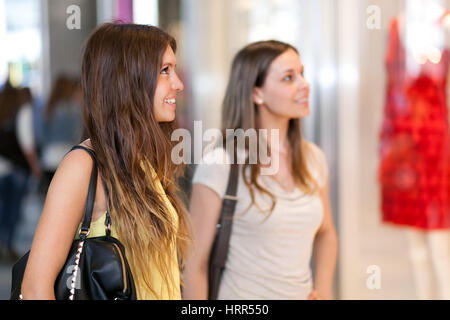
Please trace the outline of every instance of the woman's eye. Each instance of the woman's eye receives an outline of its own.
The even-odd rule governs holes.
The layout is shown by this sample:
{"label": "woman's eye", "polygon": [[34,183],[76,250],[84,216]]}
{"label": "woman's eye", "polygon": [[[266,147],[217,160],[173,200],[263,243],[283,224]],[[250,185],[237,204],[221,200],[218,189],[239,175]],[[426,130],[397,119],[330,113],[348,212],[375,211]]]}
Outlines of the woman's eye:
{"label": "woman's eye", "polygon": [[166,67],[161,70],[161,74],[168,74],[169,72],[169,67],[168,66]]}
{"label": "woman's eye", "polygon": [[292,75],[288,75],[284,77],[283,80],[286,81],[291,81],[293,79]]}

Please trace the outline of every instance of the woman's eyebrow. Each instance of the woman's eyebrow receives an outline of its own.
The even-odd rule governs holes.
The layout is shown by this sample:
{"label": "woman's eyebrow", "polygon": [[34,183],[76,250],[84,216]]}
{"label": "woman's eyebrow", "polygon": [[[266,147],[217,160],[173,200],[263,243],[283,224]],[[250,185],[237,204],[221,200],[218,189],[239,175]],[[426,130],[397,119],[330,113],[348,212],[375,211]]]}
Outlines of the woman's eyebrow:
{"label": "woman's eyebrow", "polygon": [[163,63],[163,66],[169,66],[174,68],[175,66],[176,68],[176,62],[175,64],[171,62],[167,62]]}
{"label": "woman's eyebrow", "polygon": [[[296,71],[296,70],[292,68],[288,68],[290,69],[287,69],[282,72],[283,74],[286,73],[295,73]],[[300,74],[301,73],[304,71],[304,67],[303,64],[300,70]]]}

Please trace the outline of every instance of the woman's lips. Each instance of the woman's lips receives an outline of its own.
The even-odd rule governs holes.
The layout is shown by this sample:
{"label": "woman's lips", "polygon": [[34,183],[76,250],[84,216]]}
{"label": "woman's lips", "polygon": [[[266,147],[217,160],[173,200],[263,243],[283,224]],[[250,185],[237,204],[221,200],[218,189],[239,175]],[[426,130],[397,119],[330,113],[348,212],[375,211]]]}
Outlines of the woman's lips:
{"label": "woman's lips", "polygon": [[298,104],[305,104],[309,103],[309,98],[305,97],[306,98],[301,98],[294,101]]}
{"label": "woman's lips", "polygon": [[165,100],[164,98],[164,103],[169,106],[173,108],[176,108],[176,98],[166,98]]}

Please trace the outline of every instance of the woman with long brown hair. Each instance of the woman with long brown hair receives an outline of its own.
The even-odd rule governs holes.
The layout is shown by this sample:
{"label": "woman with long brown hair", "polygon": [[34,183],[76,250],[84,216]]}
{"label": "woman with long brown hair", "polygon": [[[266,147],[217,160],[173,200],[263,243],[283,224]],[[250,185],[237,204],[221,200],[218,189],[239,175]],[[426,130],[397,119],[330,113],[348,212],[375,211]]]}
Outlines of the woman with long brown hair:
{"label": "woman with long brown hair", "polygon": [[[99,175],[89,237],[103,235],[107,209],[111,215],[113,235],[123,244],[136,286],[138,299],[181,299],[179,264],[183,261],[187,239],[185,210],[176,195],[177,188],[174,180],[181,172],[182,168],[173,164],[170,157],[171,147],[170,135],[174,126],[177,93],[184,89],[175,71],[176,61],[174,53],[176,49],[175,39],[156,27],[141,25],[107,23],[101,26],[89,37],[83,56],[82,67],[83,115],[89,138],[80,145],[94,150],[99,170]],[[55,280],[65,260],[82,218],[92,164],[89,154],[83,150],[73,150],[63,159],[50,185],[43,211],[34,239],[22,285],[23,299],[54,299],[54,286]]]}
{"label": "woman with long brown hair", "polygon": [[[326,160],[322,151],[314,144],[303,139],[301,133],[300,119],[309,115],[309,85],[303,76],[303,64],[296,49],[291,45],[277,41],[264,41],[251,44],[242,49],[234,58],[222,108],[222,130],[226,144],[228,140],[227,130],[268,130],[266,142],[271,159],[279,158],[279,169],[269,174],[267,163],[261,159],[251,164],[252,150],[248,143],[244,149],[247,159],[239,174],[236,204],[226,265],[222,275],[217,299],[330,299],[337,252],[337,241],[329,204]],[[194,233],[194,242],[187,261],[184,275],[186,285],[184,299],[206,299],[208,291],[207,274],[209,258],[230,170],[229,149],[216,148],[205,156],[205,161],[198,166],[194,176],[190,208]],[[313,245],[315,250],[315,267],[314,282],[310,267]],[[279,139],[273,140],[271,130],[277,130]]]}

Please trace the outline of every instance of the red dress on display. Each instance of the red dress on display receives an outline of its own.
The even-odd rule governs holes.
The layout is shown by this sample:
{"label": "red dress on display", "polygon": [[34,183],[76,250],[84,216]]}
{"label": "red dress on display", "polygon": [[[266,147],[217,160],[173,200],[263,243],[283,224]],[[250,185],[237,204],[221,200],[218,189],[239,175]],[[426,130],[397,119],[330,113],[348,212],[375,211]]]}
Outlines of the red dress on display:
{"label": "red dress on display", "polygon": [[383,221],[428,230],[450,228],[450,139],[448,123],[446,96],[447,73],[449,65],[449,50],[445,49],[421,65],[417,63],[421,68],[414,74],[409,72],[406,64],[407,54],[399,35],[398,20],[394,19],[390,27],[388,51],[386,55],[387,89],[381,134],[379,178],[381,184],[382,214]]}

